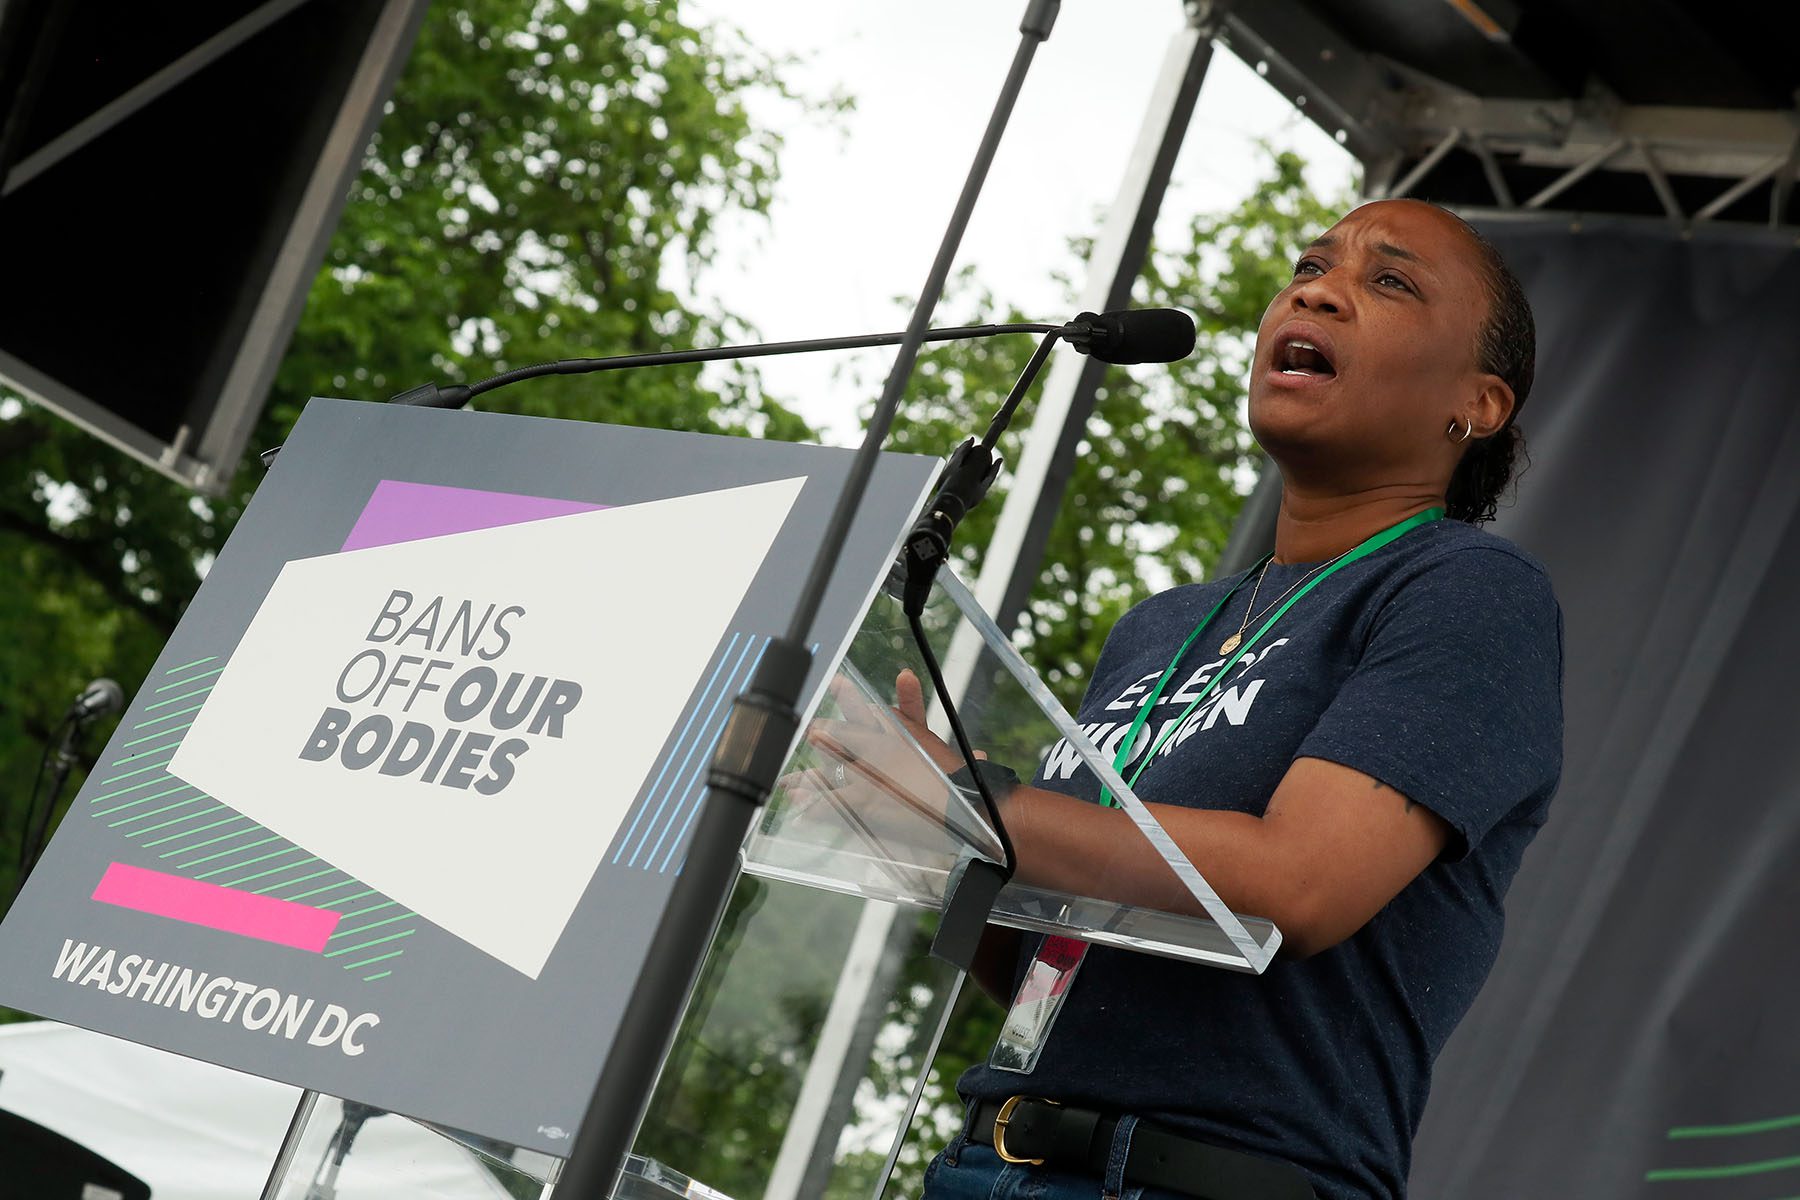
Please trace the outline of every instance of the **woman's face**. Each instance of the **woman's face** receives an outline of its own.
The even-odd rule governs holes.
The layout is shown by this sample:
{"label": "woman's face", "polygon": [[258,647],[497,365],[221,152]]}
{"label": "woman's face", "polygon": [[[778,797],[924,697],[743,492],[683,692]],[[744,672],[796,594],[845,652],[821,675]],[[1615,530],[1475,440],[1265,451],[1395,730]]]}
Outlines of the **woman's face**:
{"label": "woman's face", "polygon": [[[1350,213],[1301,254],[1292,280],[1271,302],[1259,326],[1249,388],[1250,426],[1261,445],[1285,468],[1320,483],[1356,489],[1394,484],[1446,485],[1463,448],[1445,434],[1450,420],[1476,416],[1476,436],[1492,431],[1493,389],[1506,386],[1476,366],[1476,342],[1489,305],[1475,245],[1454,218],[1428,205],[1408,200],[1366,204]],[[1506,389],[1500,422],[1511,409],[1511,391]]]}

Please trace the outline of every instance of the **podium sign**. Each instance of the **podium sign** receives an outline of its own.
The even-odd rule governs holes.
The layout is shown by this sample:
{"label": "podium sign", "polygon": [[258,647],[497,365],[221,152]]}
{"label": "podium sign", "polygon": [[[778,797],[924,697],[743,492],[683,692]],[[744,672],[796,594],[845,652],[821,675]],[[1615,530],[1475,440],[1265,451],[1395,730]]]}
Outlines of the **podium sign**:
{"label": "podium sign", "polygon": [[[682,862],[715,738],[771,635],[782,632],[850,463],[850,451],[536,419],[313,400],[80,793],[0,934],[0,1001],[63,1021],[550,1153],[565,1153]],[[938,468],[929,458],[884,455],[814,630],[816,691],[849,638]]]}

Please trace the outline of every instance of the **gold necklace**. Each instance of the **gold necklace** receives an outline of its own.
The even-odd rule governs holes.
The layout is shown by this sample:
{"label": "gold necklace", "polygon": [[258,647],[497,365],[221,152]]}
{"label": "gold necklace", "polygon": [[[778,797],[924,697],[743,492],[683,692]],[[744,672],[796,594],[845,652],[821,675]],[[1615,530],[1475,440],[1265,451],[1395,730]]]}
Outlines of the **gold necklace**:
{"label": "gold necklace", "polygon": [[1241,643],[1243,634],[1249,622],[1249,615],[1253,608],[1269,566],[1273,561],[1271,556],[1263,565],[1258,575],[1257,581],[1247,605],[1245,618],[1238,631],[1230,635],[1220,647],[1219,653],[1229,655]]}
{"label": "gold necklace", "polygon": [[[1273,562],[1272,557],[1264,564],[1247,606],[1245,616],[1238,631],[1229,636],[1220,646],[1219,654],[1230,655],[1242,642],[1244,634],[1252,620],[1255,602],[1268,567]],[[1277,607],[1300,586],[1348,554],[1348,549],[1328,561],[1320,564],[1290,587],[1257,617],[1263,616]]]}

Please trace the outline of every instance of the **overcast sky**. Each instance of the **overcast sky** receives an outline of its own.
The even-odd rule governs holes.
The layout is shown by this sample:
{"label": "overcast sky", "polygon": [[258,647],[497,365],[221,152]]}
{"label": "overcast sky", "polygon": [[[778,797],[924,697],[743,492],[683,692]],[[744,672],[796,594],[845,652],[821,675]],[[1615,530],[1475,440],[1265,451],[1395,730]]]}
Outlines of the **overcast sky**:
{"label": "overcast sky", "polygon": [[[733,221],[721,229],[721,256],[702,291],[755,323],[767,341],[903,328],[907,311],[893,297],[918,295],[1015,48],[1023,0],[851,0],[805,4],[792,0],[703,0],[701,14],[733,22],[761,50],[804,60],[785,75],[796,90],[820,96],[841,90],[856,99],[856,111],[831,119],[797,117],[786,105],[762,113],[787,135],[776,202],[769,220]],[[1052,321],[1071,316],[1053,274],[1058,267],[1082,274],[1065,249],[1070,235],[1091,234],[1114,199],[1170,38],[1182,22],[1178,0],[1065,0],[1051,38],[1040,47],[959,254],[1001,300]],[[1298,150],[1312,165],[1318,189],[1331,194],[1351,185],[1354,162],[1235,56],[1215,54],[1161,217],[1159,236],[1173,236],[1195,212],[1229,207],[1247,192],[1264,162],[1257,139]],[[855,411],[868,397],[831,378],[842,354],[764,360],[766,383],[839,443],[856,440]],[[878,379],[892,358],[892,349],[872,352],[867,377]]]}

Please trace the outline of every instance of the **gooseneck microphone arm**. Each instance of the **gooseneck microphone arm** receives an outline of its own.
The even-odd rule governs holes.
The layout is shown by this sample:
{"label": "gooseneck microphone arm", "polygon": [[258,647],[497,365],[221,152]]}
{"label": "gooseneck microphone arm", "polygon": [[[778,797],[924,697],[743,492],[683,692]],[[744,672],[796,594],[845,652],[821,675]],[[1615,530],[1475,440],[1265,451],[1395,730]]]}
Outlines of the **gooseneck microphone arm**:
{"label": "gooseneck microphone arm", "polygon": [[[603,357],[566,359],[520,367],[469,385],[443,385],[428,383],[391,397],[389,403],[416,407],[459,408],[479,395],[529,379],[553,375],[574,375],[646,367],[747,359],[790,354],[869,348],[901,344],[908,335],[904,332],[884,333]],[[931,342],[974,339],[1014,333],[1047,333],[1064,327],[1039,323],[1009,323],[927,329],[921,340]]]}
{"label": "gooseneck microphone arm", "polygon": [[[903,343],[906,332],[881,333],[613,356],[563,359],[520,367],[471,384],[442,385],[432,381],[392,396],[387,403],[413,407],[455,409],[465,407],[474,397],[529,379],[555,375],[576,375],[628,369],[749,359],[791,354],[870,348]],[[929,342],[966,340],[1010,334],[1065,332],[1076,327],[1025,322],[948,327],[927,330],[922,340]],[[277,446],[259,453],[265,467],[271,466],[282,447]]]}
{"label": "gooseneck microphone arm", "polygon": [[[970,436],[950,454],[935,492],[903,542],[902,561],[906,569],[903,605],[909,617],[921,615],[938,569],[948,556],[951,537],[958,523],[985,497],[1001,470],[1002,460],[995,450],[997,442],[1060,338],[1065,337],[1068,327],[1051,330],[1041,341],[979,441]],[[1008,868],[1012,867],[1010,849],[1003,830],[999,833],[1008,850]]]}
{"label": "gooseneck microphone arm", "polygon": [[[523,366],[468,385],[427,383],[390,397],[389,403],[414,407],[460,408],[477,396],[526,380],[553,375],[574,375],[649,367],[750,359],[791,354],[859,349],[903,344],[910,332],[880,333],[600,357],[571,358]],[[1168,360],[1140,356],[1164,354],[1170,337],[1179,337],[1180,323],[1188,319],[1173,309],[1100,314],[1083,313],[1066,325],[1025,322],[957,326],[924,330],[921,342],[968,340],[1009,334],[1036,333],[1048,335],[1038,351],[1042,356],[1059,336],[1082,353],[1118,363]],[[1037,372],[1031,368],[1009,398],[1007,416]],[[1191,325],[1188,321],[1188,347],[1192,345]],[[1041,368],[1041,357],[1032,361]]]}
{"label": "gooseneck microphone arm", "polygon": [[1052,330],[1039,344],[1004,401],[991,420],[979,443],[982,448],[990,452],[996,447],[999,437],[1010,424],[1013,414],[1047,361],[1056,343],[1063,334],[1064,330]]}
{"label": "gooseneck microphone arm", "polygon": [[753,680],[735,702],[708,774],[708,790],[683,868],[676,879],[637,982],[621,1018],[558,1189],[572,1200],[599,1200],[611,1192],[735,876],[737,854],[752,817],[770,793],[799,724],[798,703],[811,664],[810,631],[893,420],[976,201],[1038,45],[1049,37],[1061,0],[1027,0],[1018,47],[862,443],[852,463],[785,636],[770,640]]}

